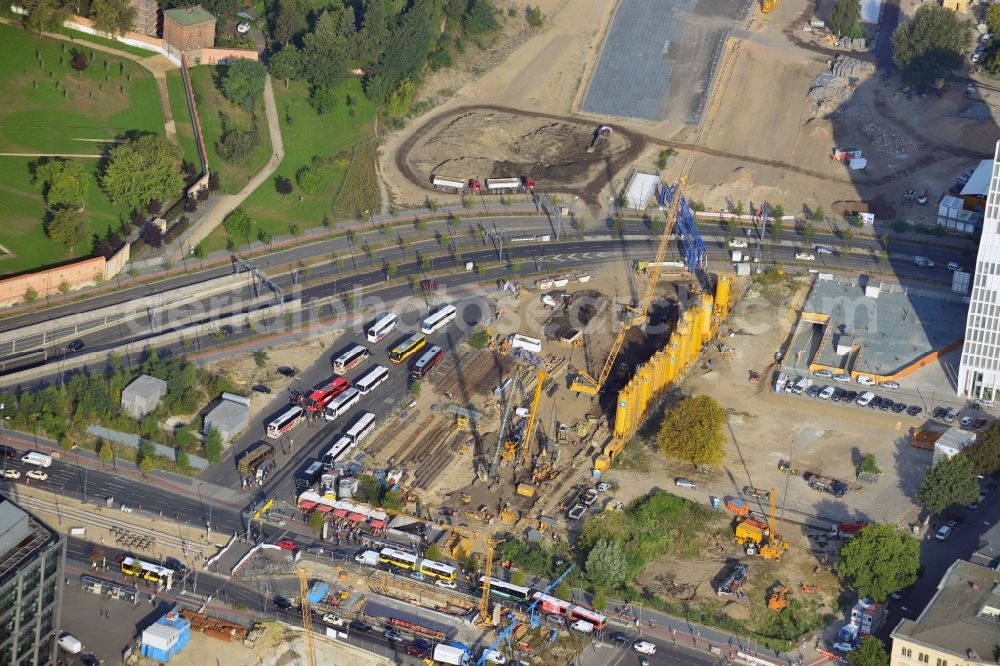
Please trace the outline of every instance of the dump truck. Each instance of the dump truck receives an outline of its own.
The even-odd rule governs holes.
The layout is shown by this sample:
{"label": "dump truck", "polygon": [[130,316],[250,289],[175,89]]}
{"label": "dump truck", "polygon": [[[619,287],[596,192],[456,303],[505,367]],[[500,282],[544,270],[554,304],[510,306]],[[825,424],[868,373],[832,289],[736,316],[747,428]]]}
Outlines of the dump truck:
{"label": "dump truck", "polygon": [[848,491],[848,487],[846,483],[832,478],[809,472],[803,475],[803,477],[810,487],[817,491],[824,492],[831,494],[838,498],[844,497]]}
{"label": "dump truck", "polygon": [[925,429],[913,429],[911,436],[910,445],[914,447],[933,451],[936,443],[942,436],[943,432],[937,430]]}
{"label": "dump truck", "polygon": [[758,488],[748,485],[743,487],[743,493],[746,495],[759,498],[768,498],[770,495],[770,490]]}
{"label": "dump truck", "polygon": [[722,584],[717,591],[717,595],[722,596],[730,596],[740,589],[747,582],[748,576],[748,565],[744,563],[738,563],[734,569]]}

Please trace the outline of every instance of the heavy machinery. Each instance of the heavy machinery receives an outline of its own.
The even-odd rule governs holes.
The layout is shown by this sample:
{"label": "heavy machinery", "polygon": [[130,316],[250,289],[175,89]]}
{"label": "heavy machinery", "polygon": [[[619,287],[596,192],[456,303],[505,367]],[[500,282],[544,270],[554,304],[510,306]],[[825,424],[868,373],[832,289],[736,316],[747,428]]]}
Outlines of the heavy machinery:
{"label": "heavy machinery", "polygon": [[681,195],[694,160],[689,158],[686,163],[670,205],[655,257],[647,270],[648,282],[646,292],[636,308],[628,308],[629,312],[624,315],[617,334],[600,374],[595,378],[583,370],[578,370],[569,390],[591,396],[597,396],[609,378],[628,331],[631,327],[645,322],[648,318],[648,311],[652,302],[661,271],[662,264],[666,256],[682,197]]}
{"label": "heavy machinery", "polygon": [[782,537],[776,533],[775,519],[776,511],[776,489],[772,488],[770,494],[770,498],[769,527],[767,537],[767,543],[761,546],[760,551],[760,555],[766,559],[780,559],[781,554],[788,549],[789,545],[783,541]]}
{"label": "heavy machinery", "polygon": [[601,142],[602,141],[608,140],[613,131],[612,127],[605,125],[601,125],[595,130],[592,141],[587,150],[588,153],[593,153]]}
{"label": "heavy machinery", "polygon": [[309,597],[308,570],[303,566],[299,566],[296,571],[300,582],[300,608],[304,632],[306,637],[307,651],[307,666],[317,666],[312,623],[312,609]]}
{"label": "heavy machinery", "polygon": [[762,12],[766,14],[770,12],[778,4],[778,0],[762,0]]}
{"label": "heavy machinery", "polygon": [[792,591],[789,587],[785,586],[779,590],[775,591],[768,600],[768,607],[774,611],[779,612],[785,608],[788,604]]}
{"label": "heavy machinery", "polygon": [[731,596],[741,588],[748,581],[748,572],[749,566],[742,562],[737,564],[735,568],[717,590],[717,596]]}
{"label": "heavy machinery", "polygon": [[543,383],[550,376],[544,368],[540,368],[537,374],[537,378],[535,390],[531,404],[527,424],[521,444],[521,464],[526,465],[530,458],[530,453],[533,430],[537,422],[537,416],[538,406],[543,387]]}
{"label": "heavy machinery", "polygon": [[766,531],[762,529],[751,521],[745,520],[738,523],[735,530],[735,541],[739,544],[745,547],[745,552],[750,555],[756,554],[757,550],[761,547],[767,536]]}

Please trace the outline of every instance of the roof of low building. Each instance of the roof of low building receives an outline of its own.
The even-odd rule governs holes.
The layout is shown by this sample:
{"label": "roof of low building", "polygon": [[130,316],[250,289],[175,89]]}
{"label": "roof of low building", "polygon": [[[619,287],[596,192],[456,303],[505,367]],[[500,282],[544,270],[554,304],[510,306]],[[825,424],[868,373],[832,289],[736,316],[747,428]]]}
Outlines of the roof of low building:
{"label": "roof of low building", "polygon": [[993,655],[998,643],[998,621],[1000,617],[1000,572],[959,559],[947,571],[938,586],[938,591],[916,620],[903,619],[893,632],[893,638],[900,638],[948,653],[968,662],[995,663]]}
{"label": "roof of low building", "polygon": [[987,159],[981,161],[968,180],[961,191],[962,196],[986,196],[989,190],[993,167],[993,159]]}
{"label": "roof of low building", "polygon": [[183,26],[190,26],[205,22],[214,22],[217,18],[199,5],[163,10],[164,17],[168,17],[175,22]]}
{"label": "roof of low building", "polygon": [[166,392],[167,384],[165,381],[148,375],[140,375],[123,390],[123,395],[129,396],[134,395],[139,395],[162,394]]}

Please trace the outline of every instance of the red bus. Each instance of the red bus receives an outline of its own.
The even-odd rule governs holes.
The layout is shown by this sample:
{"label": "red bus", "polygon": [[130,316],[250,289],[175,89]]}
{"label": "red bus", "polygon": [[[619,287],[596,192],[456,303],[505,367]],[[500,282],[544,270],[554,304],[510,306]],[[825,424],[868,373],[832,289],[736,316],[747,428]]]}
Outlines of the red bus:
{"label": "red bus", "polygon": [[320,388],[313,391],[306,397],[305,406],[310,412],[319,413],[335,398],[349,388],[349,384],[347,380],[341,377],[336,377],[328,384]]}

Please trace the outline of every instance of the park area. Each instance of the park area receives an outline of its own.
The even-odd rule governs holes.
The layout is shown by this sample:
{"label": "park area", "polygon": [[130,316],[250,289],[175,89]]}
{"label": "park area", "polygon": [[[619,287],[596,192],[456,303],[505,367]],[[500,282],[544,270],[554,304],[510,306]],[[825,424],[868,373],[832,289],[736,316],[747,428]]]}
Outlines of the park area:
{"label": "park area", "polygon": [[[287,86],[281,81],[272,81],[285,151],[285,156],[276,173],[246,200],[243,207],[253,220],[257,231],[275,237],[303,231],[342,220],[362,218],[365,211],[378,212],[382,208],[376,169],[376,144],[373,134],[375,106],[364,97],[359,80],[351,79],[336,90],[337,102],[327,114],[319,114],[309,102],[308,87],[305,82],[293,81]],[[206,240],[208,251],[225,248],[226,232],[220,225]],[[292,187],[290,194],[281,194],[276,187],[276,179],[287,179]],[[303,189],[302,171],[307,168],[319,177]],[[208,125],[203,102],[199,107],[203,124]],[[206,126],[206,143],[211,142],[210,133]],[[222,186],[226,189],[225,165]]]}
{"label": "park area", "polygon": [[83,165],[88,178],[84,200],[85,215],[90,233],[104,235],[109,228],[118,229],[122,210],[117,210],[103,193],[97,181],[98,160],[112,141],[130,131],[163,133],[164,117],[156,84],[151,74],[130,60],[89,48],[85,43],[73,43],[38,36],[12,26],[0,25],[0,43],[4,44],[4,57],[0,63],[0,84],[5,92],[5,101],[0,110],[0,152],[25,155],[0,155],[0,209],[5,212],[0,232],[0,243],[9,253],[0,255],[0,276],[28,271],[90,254],[89,242],[71,250],[46,235],[42,223],[45,212],[41,189],[33,180],[31,169],[38,153],[66,155]]}

